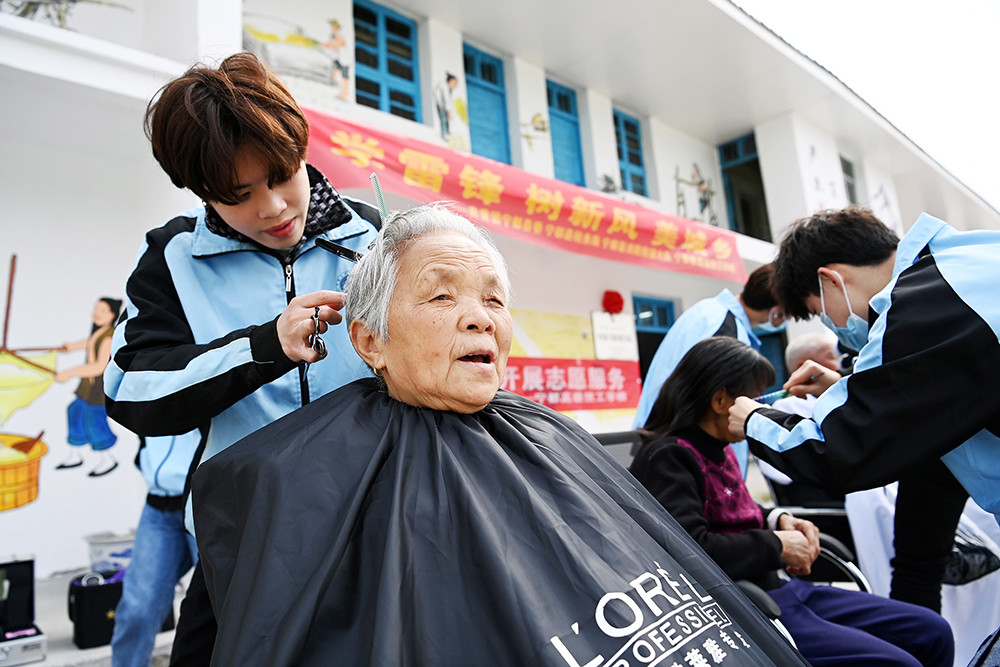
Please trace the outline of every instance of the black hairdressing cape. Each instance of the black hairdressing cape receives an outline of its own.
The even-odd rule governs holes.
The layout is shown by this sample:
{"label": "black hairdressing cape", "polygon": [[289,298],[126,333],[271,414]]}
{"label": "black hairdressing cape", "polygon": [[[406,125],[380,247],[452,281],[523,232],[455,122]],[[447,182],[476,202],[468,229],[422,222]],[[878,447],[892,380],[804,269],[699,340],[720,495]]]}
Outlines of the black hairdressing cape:
{"label": "black hairdressing cape", "polygon": [[351,383],[261,429],[202,464],[192,479],[195,522],[203,567],[219,626],[212,665],[321,666],[362,665],[624,667],[635,665],[802,665],[806,664],[662,507],[573,420],[504,390],[483,411],[469,415],[412,407],[390,398],[372,378]]}

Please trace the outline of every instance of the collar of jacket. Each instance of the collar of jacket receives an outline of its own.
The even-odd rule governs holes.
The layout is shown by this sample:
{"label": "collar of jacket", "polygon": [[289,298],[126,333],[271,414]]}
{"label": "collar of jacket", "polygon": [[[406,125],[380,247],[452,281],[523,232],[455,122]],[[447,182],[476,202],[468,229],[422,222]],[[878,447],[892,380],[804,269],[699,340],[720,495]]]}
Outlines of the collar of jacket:
{"label": "collar of jacket", "polygon": [[943,221],[926,213],[922,213],[897,246],[893,272],[894,278],[916,261],[920,253],[930,242],[947,224]]}
{"label": "collar of jacket", "polygon": [[753,326],[749,319],[744,306],[734,294],[728,288],[723,288],[723,290],[715,297],[717,301],[733,314],[743,326],[750,341],[751,346],[758,351],[761,346],[761,342],[758,336],[752,332]]}
{"label": "collar of jacket", "polygon": [[[321,172],[312,166],[307,164],[310,187],[310,202],[303,237],[290,255],[295,256],[314,244],[314,238],[346,225],[351,222],[354,217],[348,206]],[[242,250],[264,251],[274,254],[273,250],[259,244],[229,227],[211,206],[205,205],[198,213],[193,251],[194,256],[207,256]],[[333,234],[334,238],[354,235],[364,230],[343,229],[344,234]]]}
{"label": "collar of jacket", "polygon": [[680,431],[675,435],[679,440],[683,440],[687,442],[707,458],[716,463],[721,463],[725,461],[725,449],[730,443],[718,439],[710,435],[699,427],[694,426]]}

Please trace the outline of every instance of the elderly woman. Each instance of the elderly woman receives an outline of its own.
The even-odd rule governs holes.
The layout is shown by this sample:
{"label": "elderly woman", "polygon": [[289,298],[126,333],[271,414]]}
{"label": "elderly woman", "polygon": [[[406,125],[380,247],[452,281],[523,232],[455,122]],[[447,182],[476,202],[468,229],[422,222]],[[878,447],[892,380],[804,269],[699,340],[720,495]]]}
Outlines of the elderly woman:
{"label": "elderly woman", "polygon": [[377,377],[352,382],[259,431],[201,465],[193,480],[193,497],[200,552],[219,627],[213,665],[552,665],[562,667],[669,663],[742,665],[801,664],[800,658],[647,493],[572,420],[500,388],[512,339],[508,276],[502,257],[482,230],[442,206],[424,206],[392,217],[352,273],[347,287],[346,314],[353,346]]}

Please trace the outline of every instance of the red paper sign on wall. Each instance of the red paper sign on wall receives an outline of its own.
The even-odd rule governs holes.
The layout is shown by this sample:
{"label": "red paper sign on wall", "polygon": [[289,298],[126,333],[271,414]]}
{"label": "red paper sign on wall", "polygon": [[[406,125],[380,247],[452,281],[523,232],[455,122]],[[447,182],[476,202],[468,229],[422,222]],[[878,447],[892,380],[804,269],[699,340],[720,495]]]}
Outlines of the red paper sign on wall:
{"label": "red paper sign on wall", "polygon": [[504,388],[559,411],[628,408],[636,408],[641,391],[639,365],[637,361],[511,357],[508,361],[504,381]]}
{"label": "red paper sign on wall", "polygon": [[556,180],[541,177],[502,163],[348,121],[312,110],[305,110],[310,123],[309,161],[326,174],[336,188],[368,188],[370,175],[377,172],[382,189],[421,202],[453,200],[466,217],[494,232],[550,248],[664,270],[702,275],[743,283],[747,273],[736,247],[736,235],[727,230],[673,216]]}

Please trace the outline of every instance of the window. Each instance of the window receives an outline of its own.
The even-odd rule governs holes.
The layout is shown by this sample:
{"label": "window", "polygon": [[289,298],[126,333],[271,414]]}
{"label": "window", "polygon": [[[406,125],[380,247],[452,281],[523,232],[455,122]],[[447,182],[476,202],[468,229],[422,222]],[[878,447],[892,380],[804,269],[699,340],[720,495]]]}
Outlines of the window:
{"label": "window", "polygon": [[847,197],[850,204],[857,204],[856,182],[853,163],[841,156],[840,159]]}
{"label": "window", "polygon": [[633,303],[639,352],[641,378],[645,378],[648,367],[662,340],[676,319],[674,302],[669,300],[657,299],[645,297],[633,296]]}
{"label": "window", "polygon": [[503,64],[501,59],[465,44],[463,50],[469,113],[469,121],[472,153],[510,164],[511,160]]}
{"label": "window", "polygon": [[578,113],[577,109],[576,94],[574,90],[551,81],[547,81],[547,93],[550,129],[554,163],[554,174],[557,179],[580,186],[585,185]]}
{"label": "window", "polygon": [[613,110],[619,163],[621,176],[622,188],[643,196],[647,196],[646,177],[642,154],[641,135],[640,126],[638,120],[617,110]]}
{"label": "window", "polygon": [[757,154],[754,134],[750,134],[719,147],[719,151],[729,222],[731,229],[745,235],[771,242],[771,233],[762,179]]}
{"label": "window", "polygon": [[421,120],[416,28],[415,22],[393,11],[369,2],[356,1],[354,6],[355,49],[356,65],[356,98],[358,103],[418,122]]}

